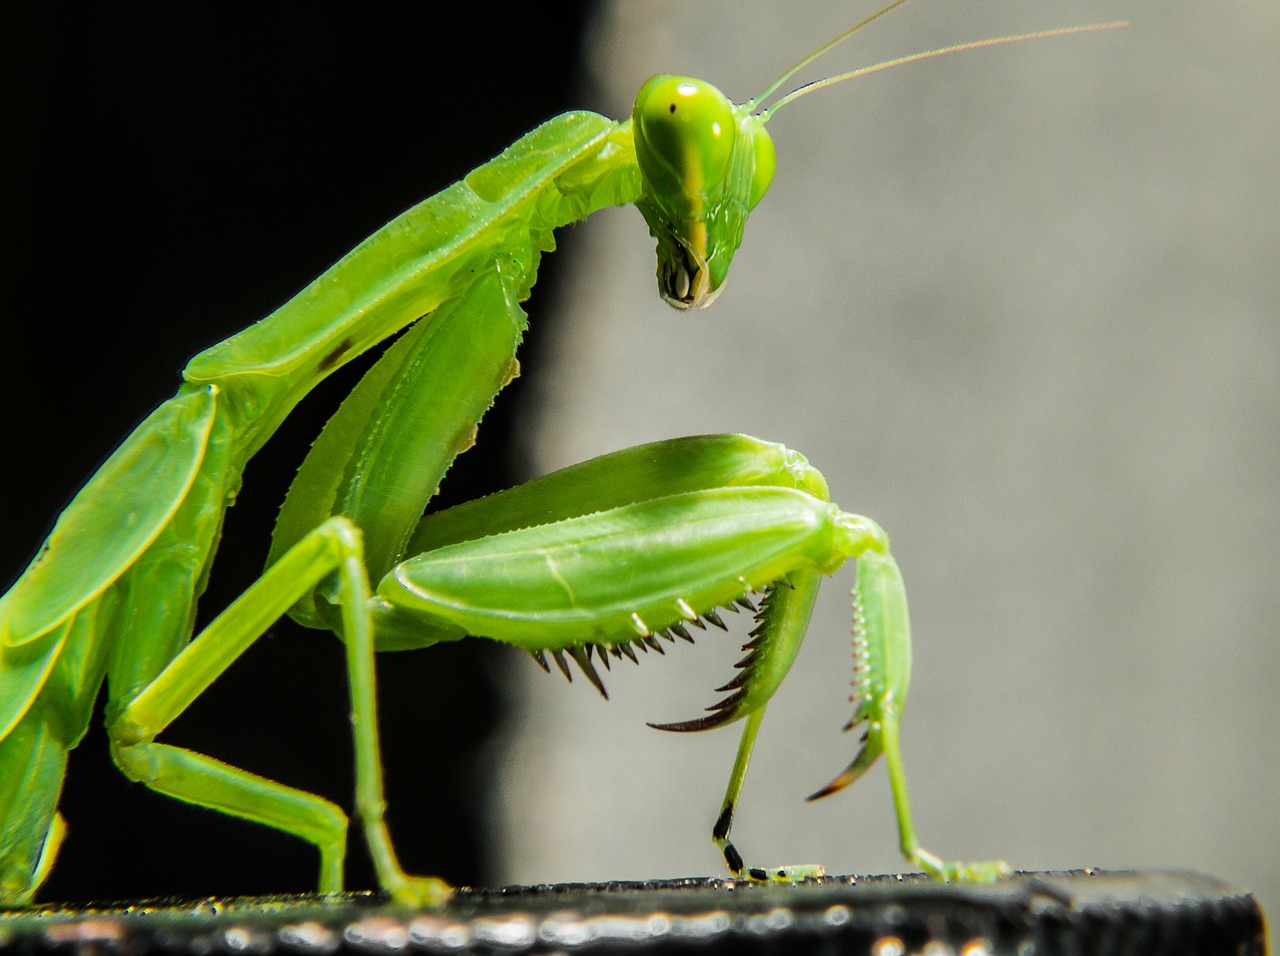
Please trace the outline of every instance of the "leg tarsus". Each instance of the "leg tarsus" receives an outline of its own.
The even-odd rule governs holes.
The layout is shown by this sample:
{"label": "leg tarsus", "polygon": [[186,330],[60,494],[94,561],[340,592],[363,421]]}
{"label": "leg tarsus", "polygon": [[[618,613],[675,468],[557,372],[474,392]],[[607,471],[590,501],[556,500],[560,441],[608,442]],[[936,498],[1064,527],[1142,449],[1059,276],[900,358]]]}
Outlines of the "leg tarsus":
{"label": "leg tarsus", "polygon": [[908,860],[934,879],[946,882],[992,883],[1012,874],[1012,868],[1004,861],[982,861],[978,862],[944,861],[935,855],[917,846],[915,852],[909,855],[904,853]]}
{"label": "leg tarsus", "polygon": [[826,875],[825,867],[819,864],[796,864],[764,868],[755,867],[748,869],[745,875],[754,882],[793,883],[800,883],[806,880],[819,878]]}

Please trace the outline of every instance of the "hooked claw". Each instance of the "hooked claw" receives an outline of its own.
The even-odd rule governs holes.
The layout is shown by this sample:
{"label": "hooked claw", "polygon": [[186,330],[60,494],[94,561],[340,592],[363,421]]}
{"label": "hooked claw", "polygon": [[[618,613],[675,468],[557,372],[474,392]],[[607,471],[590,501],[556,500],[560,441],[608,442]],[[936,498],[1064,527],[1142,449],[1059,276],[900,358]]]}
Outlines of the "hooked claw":
{"label": "hooked claw", "polygon": [[813,801],[828,796],[841,790],[853,783],[879,758],[883,751],[883,743],[878,724],[874,724],[864,737],[861,748],[848,767],[824,787],[807,797],[806,801]]}

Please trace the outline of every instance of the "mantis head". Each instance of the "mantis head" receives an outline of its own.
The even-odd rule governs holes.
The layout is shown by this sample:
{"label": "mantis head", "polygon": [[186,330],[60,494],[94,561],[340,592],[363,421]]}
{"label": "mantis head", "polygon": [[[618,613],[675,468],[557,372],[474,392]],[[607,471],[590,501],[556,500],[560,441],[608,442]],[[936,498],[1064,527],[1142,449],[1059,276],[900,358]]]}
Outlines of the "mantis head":
{"label": "mantis head", "polygon": [[657,272],[660,295],[676,309],[707,308],[722,290],[732,258],[741,243],[746,219],[768,189],[775,171],[775,149],[764,124],[783,106],[820,89],[895,66],[944,55],[998,45],[1127,26],[1120,21],[1000,37],[953,45],[895,58],[805,84],[766,106],[762,106],[787,79],[876,19],[907,1],[894,0],[800,59],[758,96],[738,106],[711,84],[688,76],[655,75],[640,88],[633,109],[632,133],[642,181],[642,197],[636,202],[657,242]]}
{"label": "mantis head", "polygon": [[750,105],[737,106],[710,83],[690,77],[658,75],[643,84],[633,108],[633,133],[644,193],[637,204],[657,241],[658,279],[661,296],[676,309],[707,308],[723,288],[732,257],[741,243],[746,217],[767,191],[775,169],[774,147],[761,117],[752,113]]}

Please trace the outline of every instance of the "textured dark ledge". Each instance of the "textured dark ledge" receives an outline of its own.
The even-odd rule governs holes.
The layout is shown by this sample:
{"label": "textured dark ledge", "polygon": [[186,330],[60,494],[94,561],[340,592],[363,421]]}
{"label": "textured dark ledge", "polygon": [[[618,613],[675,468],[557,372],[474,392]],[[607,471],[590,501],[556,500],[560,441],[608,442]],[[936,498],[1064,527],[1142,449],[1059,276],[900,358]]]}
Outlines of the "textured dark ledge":
{"label": "textured dark ledge", "polygon": [[1266,923],[1254,898],[1215,879],[1190,872],[1082,872],[1022,873],[989,888],[936,884],[918,876],[830,877],[795,886],[701,879],[463,889],[444,910],[422,913],[391,906],[372,895],[253,898],[0,911],[0,946],[5,952],[148,953],[331,953],[335,952],[528,953],[850,954],[952,956],[1080,954],[1266,954]]}

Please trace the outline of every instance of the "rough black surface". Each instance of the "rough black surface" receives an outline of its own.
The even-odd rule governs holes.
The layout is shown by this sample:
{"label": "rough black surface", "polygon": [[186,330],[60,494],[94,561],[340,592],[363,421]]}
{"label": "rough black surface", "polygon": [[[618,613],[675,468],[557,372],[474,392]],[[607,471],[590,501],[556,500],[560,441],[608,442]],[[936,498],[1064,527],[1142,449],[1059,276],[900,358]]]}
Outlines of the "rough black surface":
{"label": "rough black surface", "polygon": [[372,895],[239,899],[19,911],[0,915],[0,947],[6,952],[255,952],[417,952],[516,953],[863,954],[902,956],[908,953],[1040,956],[1051,954],[1266,954],[1264,915],[1251,895],[1209,877],[1189,872],[1082,872],[1022,873],[991,887],[938,884],[919,876],[829,877],[792,886],[700,879],[462,889],[445,909],[426,913],[393,906]]}

